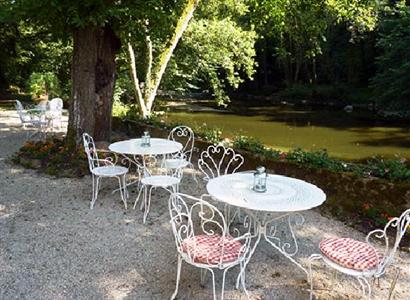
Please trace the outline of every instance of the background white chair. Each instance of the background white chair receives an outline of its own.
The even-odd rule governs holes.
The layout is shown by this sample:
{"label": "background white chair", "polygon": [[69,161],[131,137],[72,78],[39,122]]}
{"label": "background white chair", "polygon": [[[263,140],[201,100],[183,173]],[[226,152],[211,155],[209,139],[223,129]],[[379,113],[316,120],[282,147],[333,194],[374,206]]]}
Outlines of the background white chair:
{"label": "background white chair", "polygon": [[186,126],[178,126],[172,129],[168,137],[169,140],[180,142],[184,147],[177,153],[165,158],[163,162],[163,167],[170,169],[183,169],[187,167],[191,169],[193,178],[196,182],[196,178],[193,165],[191,162],[194,146],[195,138],[194,133],[190,127]]}
{"label": "background white chair", "polygon": [[[385,272],[387,267],[392,264],[401,239],[409,228],[410,224],[410,209],[407,209],[400,217],[396,217],[390,220],[383,229],[377,229],[370,232],[367,236],[365,242],[359,241],[349,238],[331,238],[323,240],[319,246],[322,254],[314,254],[310,256],[309,261],[310,285],[311,289],[310,296],[311,300],[313,296],[313,279],[311,266],[313,261],[321,259],[330,267],[338,271],[351,276],[357,279],[362,289],[363,296],[370,299],[371,295],[371,286],[368,279],[379,279]],[[384,249],[380,251],[370,243],[371,238],[382,239],[385,245]],[[389,241],[389,230],[395,230],[395,240],[393,244]]]}
{"label": "background white chair", "polygon": [[213,178],[223,175],[234,173],[241,167],[244,162],[244,157],[237,153],[231,148],[227,148],[222,145],[210,145],[207,149],[202,152],[198,161],[198,168],[204,175],[203,180],[208,181]]}
{"label": "background white chair", "polygon": [[[47,127],[47,122],[44,118],[43,112],[39,111],[35,113],[34,112],[30,113],[30,110],[25,110],[22,104],[19,100],[15,100],[15,106],[21,122],[23,129],[27,129],[27,126],[35,128],[37,130],[30,136],[37,134],[43,135],[46,131]],[[27,135],[28,137],[28,132]]]}
{"label": "background white chair", "polygon": [[[101,178],[106,177],[110,177],[117,178],[119,183],[119,187],[121,198],[123,202],[126,210],[127,208],[127,204],[128,192],[126,186],[126,176],[128,172],[128,169],[122,166],[117,166],[115,165],[117,157],[114,154],[114,159],[111,157],[103,159],[99,159],[93,138],[89,134],[85,133],[83,135],[83,142],[85,151],[87,155],[89,165],[89,169],[92,175],[92,200],[90,204],[90,208],[93,209],[95,201],[97,200],[100,184]],[[101,152],[112,153],[108,151],[103,151],[99,150]]]}
{"label": "background white chair", "polygon": [[135,209],[136,206],[142,194],[143,194],[143,201],[141,204],[141,209],[144,208],[144,212],[143,221],[145,224],[150,209],[152,194],[153,189],[162,188],[167,190],[171,189],[173,193],[174,192],[178,192],[181,179],[182,172],[180,168],[172,169],[171,173],[169,169],[163,168],[162,164],[158,158],[154,155],[149,156],[141,157],[141,162],[134,160],[137,165],[137,169],[139,170],[140,179],[138,196],[137,197],[133,207]]}
{"label": "background white chair", "polygon": [[[249,251],[251,244],[251,228],[250,223],[242,229],[242,234],[239,230],[231,231],[236,233],[235,237],[231,235],[223,214],[213,205],[201,198],[196,198],[188,195],[177,193],[173,193],[169,200],[169,210],[172,228],[175,239],[178,255],[176,287],[171,299],[175,298],[178,292],[182,263],[182,261],[194,266],[201,268],[201,276],[202,270],[210,272],[212,276],[213,292],[213,298],[216,299],[215,275],[214,270],[223,270],[221,288],[221,300],[224,296],[225,278],[228,270],[233,267],[239,265],[242,271],[244,263],[248,258]],[[241,285],[246,293],[247,293],[243,280]]]}
{"label": "background white chair", "polygon": [[62,120],[63,100],[60,98],[54,98],[47,103],[46,118],[49,122],[50,129],[54,131],[54,127],[57,126],[59,130],[60,128],[61,130]]}
{"label": "background white chair", "polygon": [[[241,155],[236,153],[232,148],[227,148],[220,144],[221,145],[211,145],[205,150],[201,153],[198,162],[198,167],[204,175],[203,179],[206,181],[219,176],[224,175],[235,173],[244,163],[244,159]],[[239,208],[235,208],[235,212],[231,217],[231,207],[227,204],[225,204],[224,211],[225,216],[229,222],[230,225],[237,216],[241,222],[241,214]]]}

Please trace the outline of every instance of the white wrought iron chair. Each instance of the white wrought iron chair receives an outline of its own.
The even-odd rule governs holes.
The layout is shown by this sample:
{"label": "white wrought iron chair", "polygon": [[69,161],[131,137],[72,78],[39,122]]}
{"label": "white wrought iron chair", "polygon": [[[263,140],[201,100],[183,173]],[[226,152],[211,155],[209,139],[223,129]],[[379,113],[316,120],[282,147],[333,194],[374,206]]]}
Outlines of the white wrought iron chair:
{"label": "white wrought iron chair", "polygon": [[204,175],[203,180],[208,181],[213,178],[223,175],[234,173],[241,167],[244,162],[244,157],[237,153],[231,148],[227,148],[220,144],[221,145],[211,145],[205,150],[201,153],[198,162],[198,166],[201,171]]}
{"label": "white wrought iron chair", "polygon": [[[393,263],[395,253],[396,253],[400,242],[410,225],[410,209],[408,209],[399,217],[395,217],[388,222],[383,229],[377,229],[370,232],[367,236],[365,242],[355,240],[348,238],[329,238],[322,241],[319,246],[321,254],[314,254],[309,257],[310,300],[313,296],[313,290],[312,261],[321,259],[330,267],[347,275],[355,277],[358,281],[362,289],[363,296],[371,299],[371,286],[368,279],[378,279],[385,273],[388,266]],[[378,251],[378,249],[371,244],[370,238],[383,239],[385,244],[383,251]],[[388,229],[396,230],[395,235],[395,240],[393,244],[389,243]]]}
{"label": "white wrought iron chair", "polygon": [[127,204],[128,192],[126,186],[126,176],[128,172],[128,169],[122,166],[115,165],[117,159],[116,155],[108,151],[99,150],[99,152],[104,152],[109,153],[114,156],[114,158],[110,157],[102,159],[101,160],[98,156],[97,150],[95,146],[93,138],[89,134],[85,133],[83,135],[83,142],[85,151],[87,155],[89,165],[89,169],[92,175],[92,199],[90,205],[90,209],[93,209],[95,203],[97,199],[100,186],[100,182],[101,178],[113,177],[118,179],[120,195],[126,210],[127,208]]}
{"label": "white wrought iron chair", "polygon": [[[238,154],[231,148],[227,148],[220,144],[218,145],[211,145],[205,150],[201,153],[198,162],[198,167],[204,175],[203,179],[206,181],[219,176],[224,175],[235,173],[244,163],[244,159],[242,155]],[[225,215],[228,220],[230,225],[237,215],[240,220],[241,218],[240,208],[235,208],[235,213],[231,217],[231,207],[226,204],[224,210]]]}
{"label": "white wrought iron chair", "polygon": [[[253,227],[252,222],[245,221],[241,230],[237,229],[231,230],[236,236],[231,235],[223,214],[213,205],[201,198],[197,198],[187,195],[179,193],[174,193],[170,195],[169,204],[170,221],[175,239],[178,255],[176,287],[171,299],[175,298],[178,292],[181,271],[182,261],[194,266],[201,268],[201,281],[203,278],[203,271],[208,271],[212,274],[213,294],[213,298],[216,299],[215,275],[214,270],[223,270],[221,288],[221,299],[224,298],[225,277],[228,270],[235,266],[239,265],[242,271],[244,264],[249,257],[251,242],[251,231]],[[248,296],[243,280],[241,285]]]}
{"label": "white wrought iron chair", "polygon": [[[27,126],[33,127],[37,130],[31,136],[38,134],[43,135],[46,131],[48,123],[44,119],[42,114],[41,113],[37,114],[30,114],[29,111],[25,110],[22,104],[19,100],[15,100],[15,106],[19,116],[21,122],[21,126],[26,130]],[[28,134],[27,132],[27,136],[29,136]]]}
{"label": "white wrought iron chair", "polygon": [[50,125],[49,125],[52,130],[54,130],[54,128],[57,124],[58,129],[61,129],[62,121],[63,100],[60,98],[54,98],[47,103],[46,119],[49,121]]}
{"label": "white wrought iron chair", "polygon": [[177,153],[165,158],[163,162],[163,167],[170,169],[183,169],[187,167],[191,169],[193,178],[196,182],[196,178],[193,165],[191,162],[194,146],[195,138],[194,133],[190,127],[184,126],[178,126],[172,129],[168,137],[169,140],[181,142],[183,144],[183,148]]}
{"label": "white wrought iron chair", "polygon": [[140,207],[144,209],[143,223],[145,223],[149,213],[152,196],[152,189],[162,188],[167,190],[171,189],[173,193],[174,192],[178,192],[181,179],[181,172],[182,172],[180,168],[172,169],[172,172],[169,172],[169,169],[163,168],[160,164],[156,156],[152,155],[147,157],[142,157],[140,163],[138,160],[134,160],[134,164],[136,164],[140,178],[138,195],[134,204],[133,208],[135,208],[142,194],[143,194],[143,201]]}

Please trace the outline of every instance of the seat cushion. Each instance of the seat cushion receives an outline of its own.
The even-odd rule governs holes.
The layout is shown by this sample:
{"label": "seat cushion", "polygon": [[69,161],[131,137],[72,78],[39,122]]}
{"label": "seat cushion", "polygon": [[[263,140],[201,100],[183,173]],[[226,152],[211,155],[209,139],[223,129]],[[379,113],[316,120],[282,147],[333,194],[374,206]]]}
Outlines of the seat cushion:
{"label": "seat cushion", "polygon": [[189,163],[187,160],[183,159],[176,158],[174,159],[166,159],[164,162],[164,167],[170,169],[174,169],[183,168],[187,167]]}
{"label": "seat cushion", "polygon": [[128,169],[124,167],[120,166],[99,166],[101,167],[97,167],[92,170],[92,173],[98,176],[104,176],[108,177],[113,176],[120,176],[126,174],[128,171]]}
{"label": "seat cushion", "polygon": [[[221,263],[227,263],[235,261],[241,256],[241,251],[242,245],[239,241],[235,241],[231,236],[225,236],[224,244],[220,235],[208,235],[204,234],[185,239],[182,244],[182,248],[184,252],[188,254],[194,262],[211,265],[215,265]],[[224,245],[223,253],[222,251],[223,243]]]}
{"label": "seat cushion", "polygon": [[149,176],[142,178],[141,182],[145,185],[157,186],[162,187],[167,187],[179,184],[180,180],[180,179],[175,177],[163,175],[152,175],[154,176]]}
{"label": "seat cushion", "polygon": [[343,267],[360,271],[369,270],[376,268],[381,260],[381,256],[375,248],[367,243],[348,238],[329,238],[324,240],[320,243],[319,247],[324,256]]}

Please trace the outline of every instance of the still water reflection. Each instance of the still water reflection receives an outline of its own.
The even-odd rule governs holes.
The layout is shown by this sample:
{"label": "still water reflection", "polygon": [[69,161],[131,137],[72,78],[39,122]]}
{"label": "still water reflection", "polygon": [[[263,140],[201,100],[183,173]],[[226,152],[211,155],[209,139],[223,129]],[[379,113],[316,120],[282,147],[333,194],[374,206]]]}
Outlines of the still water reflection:
{"label": "still water reflection", "polygon": [[377,155],[392,157],[396,155],[410,159],[410,125],[404,124],[391,126],[385,123],[376,122],[364,114],[355,112],[350,114],[343,111],[311,110],[302,110],[276,107],[272,108],[263,108],[256,107],[245,109],[236,113],[202,112],[170,112],[162,118],[167,122],[178,122],[193,126],[205,124],[210,127],[217,127],[222,129],[224,137],[232,137],[237,134],[241,134],[254,137],[271,147],[283,150],[287,150],[296,147],[311,150],[326,148],[331,156],[346,159],[362,159]]}

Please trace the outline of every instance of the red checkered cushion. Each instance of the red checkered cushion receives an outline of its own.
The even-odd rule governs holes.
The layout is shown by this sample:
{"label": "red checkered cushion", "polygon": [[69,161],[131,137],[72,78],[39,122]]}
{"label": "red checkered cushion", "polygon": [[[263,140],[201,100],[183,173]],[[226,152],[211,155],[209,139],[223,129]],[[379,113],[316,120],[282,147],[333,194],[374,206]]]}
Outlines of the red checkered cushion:
{"label": "red checkered cushion", "polygon": [[[213,265],[215,264],[232,262],[236,260],[240,257],[242,245],[239,241],[235,241],[231,236],[225,236],[224,242],[223,244],[221,235],[206,235],[204,234],[185,239],[182,244],[182,250],[189,255],[195,262],[200,263]],[[224,247],[223,252],[222,251],[222,247],[224,243]]]}
{"label": "red checkered cushion", "polygon": [[349,269],[360,270],[360,271],[373,269],[377,267],[381,259],[381,256],[375,248],[366,243],[349,238],[330,238],[322,241],[319,246],[322,253],[328,258],[338,264]]}

